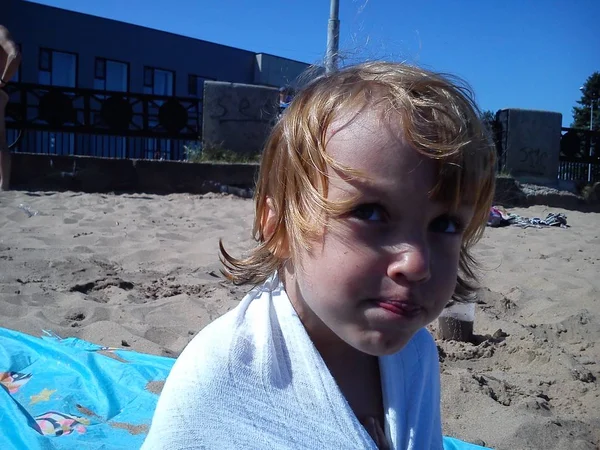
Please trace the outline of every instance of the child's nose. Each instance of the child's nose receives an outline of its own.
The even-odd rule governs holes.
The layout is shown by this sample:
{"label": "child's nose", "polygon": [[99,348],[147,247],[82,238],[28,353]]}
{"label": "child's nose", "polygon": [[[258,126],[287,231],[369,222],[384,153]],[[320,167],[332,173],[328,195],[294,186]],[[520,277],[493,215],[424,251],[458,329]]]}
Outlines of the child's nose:
{"label": "child's nose", "polygon": [[429,252],[426,248],[418,246],[410,246],[396,251],[394,256],[388,267],[388,276],[393,279],[405,278],[407,280],[413,282],[423,282],[429,280],[431,277]]}

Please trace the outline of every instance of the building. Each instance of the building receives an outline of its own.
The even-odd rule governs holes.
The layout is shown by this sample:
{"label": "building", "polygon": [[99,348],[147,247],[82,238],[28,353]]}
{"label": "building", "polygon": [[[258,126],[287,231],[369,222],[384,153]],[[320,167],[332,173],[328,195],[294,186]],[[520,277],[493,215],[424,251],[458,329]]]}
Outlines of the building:
{"label": "building", "polygon": [[4,0],[8,5],[8,14],[3,14],[2,22],[11,32],[22,49],[23,58],[19,81],[75,87],[126,91],[181,96],[202,95],[201,83],[203,79],[272,86],[278,87],[291,83],[307,68],[308,64],[263,53],[257,53],[135,25],[38,4],[23,0]]}
{"label": "building", "polygon": [[[23,60],[16,80],[21,83],[58,86],[74,90],[83,89],[202,99],[204,80],[213,80],[278,87],[292,83],[308,68],[308,64],[263,53],[258,53],[134,25],[21,0],[4,0],[8,14],[2,14],[2,24],[8,28],[21,49]],[[61,150],[57,149],[56,138],[48,151],[73,154],[77,144],[73,136],[67,136]],[[144,157],[154,149],[145,144]],[[45,151],[38,141],[33,151]],[[116,154],[107,156],[124,155],[123,151],[117,150]],[[98,148],[90,153],[98,154]]]}

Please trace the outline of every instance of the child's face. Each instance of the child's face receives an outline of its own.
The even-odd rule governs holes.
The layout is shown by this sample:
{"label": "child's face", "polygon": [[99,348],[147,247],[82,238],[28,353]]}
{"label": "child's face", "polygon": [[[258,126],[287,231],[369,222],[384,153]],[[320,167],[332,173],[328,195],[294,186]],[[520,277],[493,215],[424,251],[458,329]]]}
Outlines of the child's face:
{"label": "child's face", "polygon": [[429,200],[428,194],[435,184],[434,162],[418,153],[402,142],[384,124],[376,110],[363,114],[346,126],[343,121],[333,124],[327,151],[340,164],[356,169],[370,177],[368,181],[345,180],[331,168],[328,199],[337,201],[359,195],[358,205],[350,214],[337,220],[340,228],[327,228],[320,239],[295,257],[296,266],[289,262],[284,271],[286,291],[317,348],[341,343],[338,338],[362,352],[373,355],[391,354],[401,349],[419,329],[437,318],[453,293],[456,283],[463,228],[472,218],[472,209],[464,208],[452,215],[444,205]]}

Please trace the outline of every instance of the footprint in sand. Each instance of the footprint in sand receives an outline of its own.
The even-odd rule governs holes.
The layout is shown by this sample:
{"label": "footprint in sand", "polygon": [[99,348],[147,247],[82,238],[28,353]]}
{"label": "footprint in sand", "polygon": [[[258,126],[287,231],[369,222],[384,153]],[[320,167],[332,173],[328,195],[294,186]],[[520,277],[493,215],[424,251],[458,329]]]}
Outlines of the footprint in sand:
{"label": "footprint in sand", "polygon": [[73,248],[73,253],[78,254],[87,254],[94,253],[94,250],[90,249],[89,247],[83,246],[77,246]]}
{"label": "footprint in sand", "polygon": [[76,224],[85,216],[78,214],[72,215],[74,216],[64,218],[63,221],[64,224]]}
{"label": "footprint in sand", "polygon": [[11,296],[3,295],[2,303],[0,301],[0,316],[4,318],[18,318],[23,317],[27,315],[28,310],[26,306],[23,302],[24,299],[22,295],[17,295]]}
{"label": "footprint in sand", "polygon": [[71,327],[79,327],[81,322],[86,319],[86,317],[85,313],[81,312],[71,312],[66,315],[65,318],[70,324]]}

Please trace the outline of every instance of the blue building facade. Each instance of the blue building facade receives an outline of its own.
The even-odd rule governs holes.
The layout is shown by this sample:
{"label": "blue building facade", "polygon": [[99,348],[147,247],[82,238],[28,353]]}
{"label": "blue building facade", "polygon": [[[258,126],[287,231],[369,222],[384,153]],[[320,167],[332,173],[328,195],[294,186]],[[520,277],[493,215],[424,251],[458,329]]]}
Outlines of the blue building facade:
{"label": "blue building facade", "polygon": [[21,82],[61,85],[84,88],[112,88],[125,89],[131,92],[164,94],[178,96],[199,95],[198,82],[204,79],[241,83],[277,86],[292,83],[309,65],[304,63],[262,53],[257,53],[117,21],[74,12],[21,0],[3,0],[8,3],[7,14],[2,15],[2,24],[8,28],[21,48],[23,59],[19,76]]}

